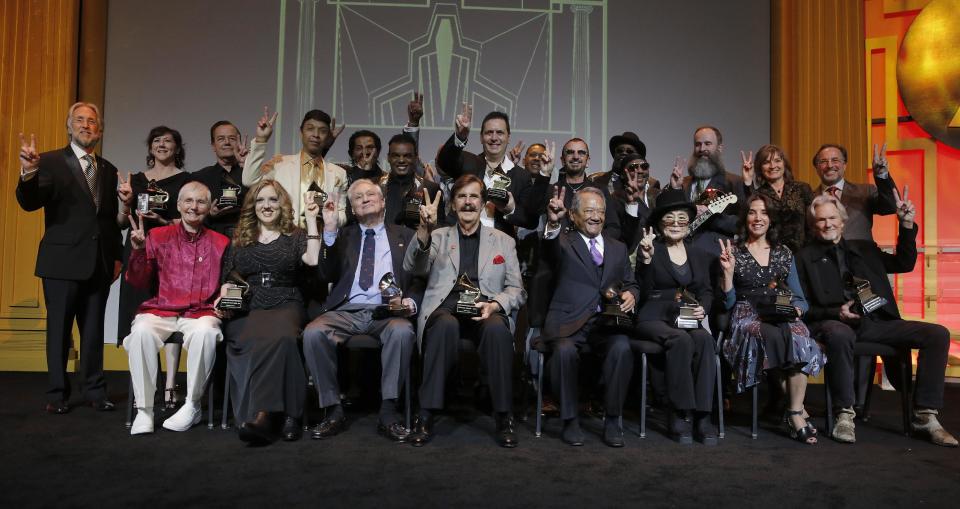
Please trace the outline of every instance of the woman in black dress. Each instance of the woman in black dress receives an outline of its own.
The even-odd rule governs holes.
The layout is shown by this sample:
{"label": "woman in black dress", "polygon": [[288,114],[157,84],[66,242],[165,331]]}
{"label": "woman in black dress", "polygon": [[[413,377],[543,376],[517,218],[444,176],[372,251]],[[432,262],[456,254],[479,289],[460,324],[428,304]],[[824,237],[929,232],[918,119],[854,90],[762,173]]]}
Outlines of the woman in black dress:
{"label": "woman in black dress", "polygon": [[[151,193],[162,196],[166,193],[167,200],[143,213],[143,225],[145,232],[157,226],[163,226],[180,217],[176,203],[179,190],[189,179],[189,173],[182,171],[185,159],[185,152],[181,135],[178,131],[165,126],[159,126],[150,130],[146,142],[148,153],[146,157],[147,169],[142,172],[131,175],[126,181],[121,178],[119,191],[130,198],[121,204],[118,219],[121,229],[129,226],[128,215],[136,213],[138,195]],[[136,288],[128,284],[125,278],[121,276],[118,316],[118,347],[130,332],[131,324],[141,303],[150,297],[149,291]],[[165,344],[166,370],[166,382],[164,396],[165,410],[173,410],[182,401],[175,384],[179,361],[181,345],[177,343]],[[125,268],[131,249],[128,235],[123,252],[123,262]]]}
{"label": "woman in black dress", "polygon": [[745,193],[748,197],[753,191],[771,197],[771,213],[774,222],[777,226],[782,243],[795,253],[806,243],[806,212],[814,197],[810,184],[794,180],[790,163],[782,149],[774,145],[769,144],[761,147],[757,152],[752,162],[744,161],[744,183],[748,188]]}
{"label": "woman in black dress", "polygon": [[[241,441],[259,444],[269,443],[273,438],[272,413],[285,417],[282,433],[284,440],[300,439],[306,380],[298,344],[305,320],[304,297],[298,285],[306,269],[317,265],[321,242],[316,219],[321,208],[314,202],[314,193],[310,190],[305,197],[307,231],[297,228],[289,195],[278,182],[265,178],[250,188],[244,201],[223,274],[226,279],[222,292],[230,285],[229,278],[238,276],[250,286],[245,299],[247,309],[230,320],[226,327],[227,361],[231,376],[230,393]],[[335,195],[326,205],[333,206],[338,201]]]}
{"label": "woman in black dress", "polygon": [[[700,325],[699,321],[705,319],[713,298],[710,275],[710,256],[705,252],[683,242],[689,231],[689,222],[696,214],[695,206],[685,200],[682,193],[664,192],[650,217],[651,228],[644,230],[637,255],[636,276],[641,291],[637,304],[637,332],[639,338],[659,343],[664,347],[667,394],[672,408],[669,427],[670,437],[681,443],[691,443],[693,438],[707,445],[717,445],[717,436],[710,422],[716,373],[715,346],[712,335]],[[678,321],[683,298],[692,310],[693,321]],[[694,423],[692,437],[689,423],[685,419],[690,414]]]}

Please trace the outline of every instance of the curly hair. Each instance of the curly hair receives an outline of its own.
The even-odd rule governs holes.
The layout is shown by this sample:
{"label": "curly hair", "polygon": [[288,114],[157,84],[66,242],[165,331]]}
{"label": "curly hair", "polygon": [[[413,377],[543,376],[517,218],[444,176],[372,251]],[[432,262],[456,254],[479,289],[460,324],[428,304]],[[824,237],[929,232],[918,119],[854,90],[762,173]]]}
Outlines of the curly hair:
{"label": "curly hair", "polygon": [[744,246],[749,237],[747,219],[751,204],[755,201],[762,201],[766,209],[769,221],[769,226],[766,235],[766,239],[770,246],[774,247],[780,244],[778,227],[780,210],[771,198],[766,194],[755,192],[746,199],[743,206],[740,210],[737,235],[737,245]]}
{"label": "curly hair", "polygon": [[153,140],[164,135],[169,134],[174,140],[176,147],[174,158],[175,168],[182,169],[185,163],[185,147],[180,132],[167,126],[161,125],[151,129],[146,140],[146,145],[148,149],[148,153],[146,157],[146,163],[149,168],[153,168],[155,164],[155,156],[150,152]]}
{"label": "curly hair", "polygon": [[243,203],[237,227],[234,232],[233,245],[237,247],[247,247],[258,240],[260,232],[260,223],[256,215],[256,201],[259,194],[265,187],[273,187],[278,196],[280,205],[279,229],[282,234],[289,235],[296,231],[297,226],[293,216],[292,202],[289,194],[280,183],[272,179],[264,179],[249,188]]}

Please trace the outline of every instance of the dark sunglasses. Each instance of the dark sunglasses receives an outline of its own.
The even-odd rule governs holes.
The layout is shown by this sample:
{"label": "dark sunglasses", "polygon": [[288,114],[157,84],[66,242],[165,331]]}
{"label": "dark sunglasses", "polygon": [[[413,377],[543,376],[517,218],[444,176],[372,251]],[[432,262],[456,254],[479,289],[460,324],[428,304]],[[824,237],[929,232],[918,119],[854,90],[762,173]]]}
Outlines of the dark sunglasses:
{"label": "dark sunglasses", "polygon": [[626,167],[629,169],[635,171],[640,169],[647,170],[648,170],[650,166],[649,163],[644,162],[642,163],[638,162],[636,163],[632,163]]}

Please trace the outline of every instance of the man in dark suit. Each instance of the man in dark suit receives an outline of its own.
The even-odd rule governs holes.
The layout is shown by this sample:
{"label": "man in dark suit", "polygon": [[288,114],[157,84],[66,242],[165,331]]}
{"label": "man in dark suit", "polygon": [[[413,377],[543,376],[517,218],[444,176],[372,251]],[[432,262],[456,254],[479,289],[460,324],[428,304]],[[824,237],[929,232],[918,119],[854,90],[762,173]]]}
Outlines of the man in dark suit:
{"label": "man in dark suit", "polygon": [[543,237],[544,260],[556,268],[556,282],[543,329],[543,336],[551,349],[548,371],[555,395],[559,400],[563,425],[562,440],[570,445],[580,446],[584,440],[578,417],[578,385],[579,351],[587,345],[603,358],[603,380],[605,388],[605,427],[602,440],[611,447],[622,447],[624,443],[620,420],[633,369],[633,359],[628,336],[616,330],[606,329],[599,313],[602,292],[611,287],[619,289],[620,311],[632,312],[639,292],[629,265],[626,246],[603,231],[605,211],[605,195],[594,187],[585,187],[574,195],[570,214],[575,230],[562,233],[561,222],[568,214],[564,201],[565,189],[558,190],[548,205],[546,226]]}
{"label": "man in dark suit", "polygon": [[[385,175],[381,182],[384,188],[386,204],[385,215],[385,222],[393,224],[402,225],[415,229],[419,224],[419,205],[422,201],[424,191],[431,197],[435,196],[440,189],[438,184],[417,174],[416,169],[416,163],[418,159],[417,142],[409,133],[401,133],[392,137],[388,144],[388,161],[390,166],[389,173]],[[439,210],[445,210],[442,195],[440,199]],[[441,225],[445,223],[445,216],[440,216]]]}
{"label": "man in dark suit", "polygon": [[[810,308],[805,318],[813,335],[826,346],[831,393],[838,411],[832,437],[841,442],[855,442],[854,417],[853,345],[857,340],[919,350],[912,424],[913,431],[925,433],[936,445],[956,447],[959,443],[937,421],[938,410],[943,406],[944,378],[950,342],[948,330],[939,324],[903,320],[899,313],[887,274],[913,271],[917,256],[915,240],[918,230],[914,223],[915,209],[909,201],[897,203],[900,222],[898,242],[895,254],[884,253],[873,241],[845,239],[845,227],[848,217],[844,206],[832,195],[818,195],[809,207],[815,240],[800,251],[797,257],[797,268]],[[875,308],[859,301],[856,289],[851,286],[855,282],[866,281],[874,293],[885,301]]]}
{"label": "man in dark suit", "polygon": [[35,275],[42,279],[47,317],[47,361],[48,369],[47,412],[61,414],[69,411],[70,384],[66,372],[67,355],[71,345],[71,329],[75,318],[80,330],[80,371],[84,387],[84,398],[99,411],[114,410],[114,404],[108,400],[103,373],[103,337],[105,308],[110,284],[119,275],[121,254],[121,234],[117,222],[118,208],[117,193],[118,177],[116,167],[93,152],[102,135],[102,118],[97,107],[89,103],[75,103],[68,111],[66,127],[71,143],[63,149],[37,154],[34,136],[28,144],[21,133],[20,176],[16,190],[17,201],[26,212],[44,208],[45,232],[39,247]]}
{"label": "man in dark suit", "polygon": [[[326,409],[326,417],[313,429],[312,436],[316,439],[331,437],[344,429],[346,420],[340,402],[340,392],[337,374],[337,347],[354,335],[371,334],[380,339],[382,368],[381,389],[382,400],[378,431],[392,440],[405,441],[409,433],[400,422],[395,408],[400,389],[409,373],[410,360],[415,344],[414,326],[409,317],[416,314],[423,286],[403,268],[403,258],[414,232],[408,228],[384,222],[385,201],[381,187],[367,179],[358,179],[348,189],[350,202],[358,222],[338,232],[335,211],[324,209],[324,241],[318,268],[319,280],[334,284],[319,316],[308,324],[303,333],[304,358],[316,385],[320,407]],[[404,296],[391,298],[384,296],[379,283],[390,272]],[[393,305],[396,309],[388,312],[382,305]]]}
{"label": "man in dark suit", "polygon": [[[246,151],[246,145],[243,141],[239,129],[228,120],[219,120],[212,125],[210,131],[211,144],[216,160],[216,164],[198,170],[191,175],[191,179],[202,182],[211,192],[213,199],[206,221],[206,226],[219,233],[231,237],[238,220],[246,189],[242,185],[242,172]],[[235,193],[234,199],[223,200],[224,190]]]}
{"label": "man in dark suit", "polygon": [[822,182],[815,190],[815,194],[829,194],[839,199],[846,209],[849,217],[844,229],[844,238],[851,240],[873,240],[872,229],[874,215],[889,215],[897,212],[896,199],[894,195],[895,184],[889,172],[885,155],[886,147],[878,151],[875,145],[873,164],[875,184],[858,184],[846,181],[844,177],[846,168],[847,152],[842,145],[826,144],[821,146],[813,158],[813,164]]}
{"label": "man in dark suit", "polygon": [[472,107],[464,104],[462,113],[456,116],[455,132],[447,141],[441,149],[436,160],[438,168],[454,179],[466,174],[471,174],[480,178],[488,190],[492,187],[494,172],[499,170],[506,174],[511,181],[507,189],[509,198],[505,201],[497,200],[486,200],[479,220],[484,226],[496,228],[515,238],[515,227],[532,228],[536,226],[536,218],[528,218],[524,208],[517,200],[523,195],[531,180],[524,169],[515,167],[513,161],[506,157],[510,134],[509,118],[504,112],[492,111],[481,122],[481,141],[483,148],[482,154],[474,154],[464,150],[467,143],[472,115]]}

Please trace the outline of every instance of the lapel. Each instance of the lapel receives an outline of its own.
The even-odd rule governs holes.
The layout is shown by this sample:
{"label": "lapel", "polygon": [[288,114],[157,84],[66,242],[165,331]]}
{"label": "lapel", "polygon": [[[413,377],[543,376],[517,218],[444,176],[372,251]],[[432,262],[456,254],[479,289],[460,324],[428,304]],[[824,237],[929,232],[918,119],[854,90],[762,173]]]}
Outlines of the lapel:
{"label": "lapel", "polygon": [[400,279],[400,273],[402,270],[405,251],[404,239],[401,236],[398,228],[393,225],[387,224],[385,225],[389,246],[391,253],[391,258],[393,266],[393,271],[398,280]]}
{"label": "lapel", "polygon": [[[615,281],[621,279],[615,276],[617,275],[611,273],[615,270],[614,263],[611,263],[611,256],[613,253],[613,249],[611,238],[605,234],[601,233],[603,240],[605,249],[604,249],[602,270],[601,277],[601,281],[607,281],[609,277],[613,277]],[[592,256],[591,258],[591,264],[592,262]]]}
{"label": "lapel", "polygon": [[588,247],[581,234],[577,230],[573,230],[567,234],[568,241],[572,246],[574,251],[580,259],[585,268],[585,272],[595,278],[599,276],[599,271],[597,271]]}
{"label": "lapel", "polygon": [[95,207],[93,197],[83,173],[81,165],[73,151],[72,147],[69,144],[64,150],[65,163],[70,170],[83,193],[90,199],[86,202],[92,207]]}
{"label": "lapel", "polygon": [[348,256],[347,265],[348,263],[347,270],[343,273],[351,275],[351,280],[356,273],[361,255],[363,231],[359,224],[355,224],[349,227],[353,229],[354,235],[345,235],[348,243],[347,248],[344,252],[349,253],[353,253],[353,256]]}
{"label": "lapel", "polygon": [[112,188],[116,186],[110,186],[111,177],[106,170],[106,163],[101,157],[97,156],[96,161],[98,173],[101,209],[111,199],[115,192]]}
{"label": "lapel", "polygon": [[479,237],[480,239],[478,257],[478,276],[483,273],[486,266],[491,259],[491,254],[490,252],[493,247],[494,235],[491,229],[485,227],[482,225],[480,226]]}
{"label": "lapel", "polygon": [[446,234],[447,238],[445,243],[452,268],[455,275],[459,273],[460,252],[459,243],[459,226],[456,224],[448,228]]}
{"label": "lapel", "polygon": [[850,182],[845,182],[844,188],[841,193],[841,197],[840,201],[845,206],[849,208],[852,203],[857,203],[859,195],[859,188],[857,185]]}

